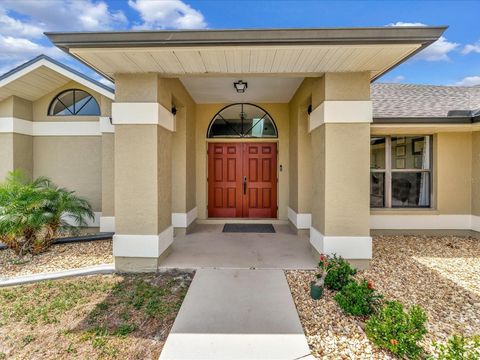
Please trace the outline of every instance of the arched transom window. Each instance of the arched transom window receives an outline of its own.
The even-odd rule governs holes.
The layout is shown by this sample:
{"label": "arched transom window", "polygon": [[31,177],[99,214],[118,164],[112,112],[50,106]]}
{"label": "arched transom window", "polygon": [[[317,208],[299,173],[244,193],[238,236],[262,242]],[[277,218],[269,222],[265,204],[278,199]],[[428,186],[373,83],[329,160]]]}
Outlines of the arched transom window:
{"label": "arched transom window", "polygon": [[273,120],[267,112],[258,106],[252,104],[242,103],[238,103],[227,106],[218,112],[214,117],[209,126],[207,136],[209,138],[274,138],[278,137],[277,129]]}
{"label": "arched transom window", "polygon": [[55,116],[100,116],[100,108],[94,97],[84,90],[75,89],[71,89],[62,92],[56,96],[50,105],[48,115]]}

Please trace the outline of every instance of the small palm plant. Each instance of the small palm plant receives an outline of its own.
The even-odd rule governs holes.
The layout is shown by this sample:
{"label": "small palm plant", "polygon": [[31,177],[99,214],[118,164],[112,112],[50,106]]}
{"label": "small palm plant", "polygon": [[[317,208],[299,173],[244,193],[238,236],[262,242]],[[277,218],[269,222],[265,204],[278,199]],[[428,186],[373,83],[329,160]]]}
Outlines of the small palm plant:
{"label": "small palm plant", "polygon": [[[94,214],[90,205],[85,199],[76,196],[74,192],[58,187],[47,178],[41,177],[31,181],[25,178],[21,172],[15,171],[10,173],[5,182],[0,185],[0,240],[15,251],[20,257],[27,253],[36,254],[47,249],[55,238],[67,231],[73,231],[79,226],[87,226],[86,219],[94,219]],[[69,220],[76,226],[70,225]]]}

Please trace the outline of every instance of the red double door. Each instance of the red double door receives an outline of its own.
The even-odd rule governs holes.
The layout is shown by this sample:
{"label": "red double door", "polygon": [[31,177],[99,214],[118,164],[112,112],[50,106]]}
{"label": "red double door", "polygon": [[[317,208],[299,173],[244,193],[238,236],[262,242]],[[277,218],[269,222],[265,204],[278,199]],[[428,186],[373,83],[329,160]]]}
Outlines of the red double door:
{"label": "red double door", "polygon": [[209,143],[208,150],[208,217],[236,218],[277,218],[277,147],[276,143]]}

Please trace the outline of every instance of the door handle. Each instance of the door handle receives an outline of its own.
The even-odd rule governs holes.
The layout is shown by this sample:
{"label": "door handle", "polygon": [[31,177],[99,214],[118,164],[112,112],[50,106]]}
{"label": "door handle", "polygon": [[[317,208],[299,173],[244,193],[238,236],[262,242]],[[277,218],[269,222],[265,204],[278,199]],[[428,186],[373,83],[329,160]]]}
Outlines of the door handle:
{"label": "door handle", "polygon": [[243,178],[243,190],[245,196],[246,194],[247,182],[247,178],[245,175]]}

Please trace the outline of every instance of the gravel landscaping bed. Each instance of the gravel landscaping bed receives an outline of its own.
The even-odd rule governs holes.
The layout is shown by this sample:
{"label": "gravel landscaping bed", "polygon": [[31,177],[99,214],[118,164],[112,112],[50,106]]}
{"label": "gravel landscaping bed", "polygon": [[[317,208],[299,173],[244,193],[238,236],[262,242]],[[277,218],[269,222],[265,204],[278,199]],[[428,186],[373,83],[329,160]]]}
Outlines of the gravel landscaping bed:
{"label": "gravel landscaping bed", "polygon": [[[422,306],[428,315],[428,333],[421,345],[428,352],[433,352],[432,341],[443,342],[453,334],[463,334],[467,336],[480,334],[480,240],[469,237],[443,236],[373,236],[373,259],[369,269],[358,273],[357,278],[366,278],[374,283],[375,288],[388,299],[397,300],[408,306],[415,304]],[[309,283],[314,278],[315,271],[287,271],[286,275],[313,355],[319,359],[395,359],[393,355],[378,349],[368,340],[363,330],[363,323],[353,317],[344,315],[333,299],[333,294],[327,290],[324,297],[316,302],[309,297]]]}
{"label": "gravel landscaping bed", "polygon": [[34,256],[28,255],[20,259],[13,251],[8,249],[0,251],[0,278],[5,278],[47,272],[52,272],[96,265],[113,263],[112,244],[112,240],[101,240],[97,241],[65,244],[57,244],[52,246],[44,253]]}

